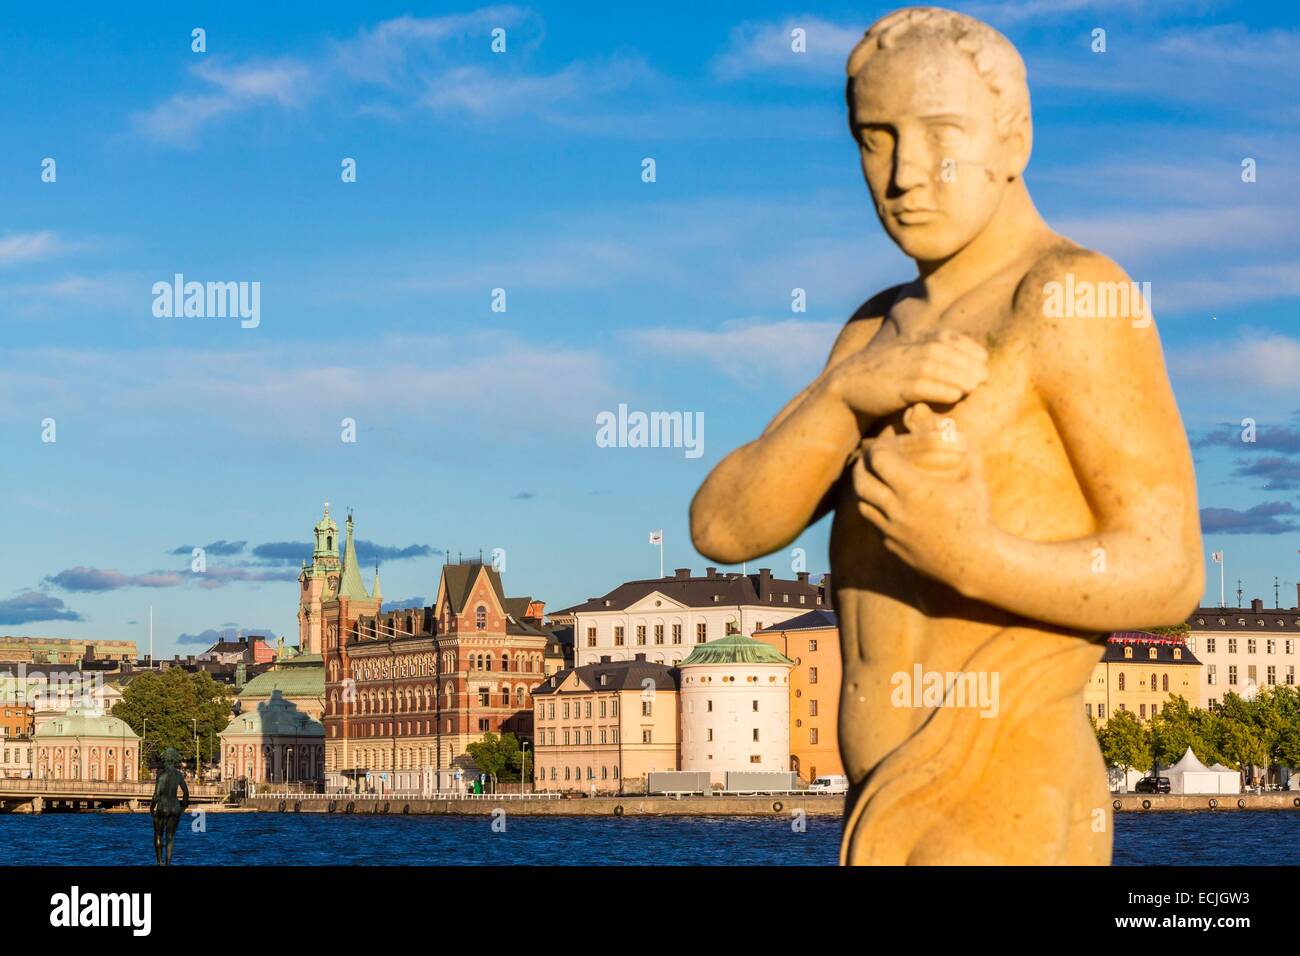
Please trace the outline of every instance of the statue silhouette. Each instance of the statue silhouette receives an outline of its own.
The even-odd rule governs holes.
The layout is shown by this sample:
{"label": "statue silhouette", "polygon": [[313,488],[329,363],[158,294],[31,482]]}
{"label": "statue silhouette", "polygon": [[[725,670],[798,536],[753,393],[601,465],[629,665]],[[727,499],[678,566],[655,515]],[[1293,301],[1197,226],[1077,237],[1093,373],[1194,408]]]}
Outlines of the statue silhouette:
{"label": "statue silhouette", "polygon": [[[174,839],[179,820],[189,805],[189,794],[183,773],[175,767],[181,758],[174,748],[168,747],[162,755],[163,766],[157,773],[154,792],[150,802],[150,810],[152,817],[156,860],[158,865],[170,865],[174,847]],[[179,801],[176,791],[179,786],[181,793]]]}

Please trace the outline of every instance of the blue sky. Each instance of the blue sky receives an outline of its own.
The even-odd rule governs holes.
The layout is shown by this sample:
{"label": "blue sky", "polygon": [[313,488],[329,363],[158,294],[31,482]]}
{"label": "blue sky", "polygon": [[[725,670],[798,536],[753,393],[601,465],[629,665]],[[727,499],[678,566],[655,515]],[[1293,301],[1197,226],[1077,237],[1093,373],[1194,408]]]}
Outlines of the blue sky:
{"label": "blue sky", "polygon": [[[9,545],[0,554],[0,632],[143,640],[152,603],[159,654],[196,652],[205,631],[232,626],[296,635],[294,571],[327,495],[339,519],[350,505],[391,600],[433,597],[442,552],[506,551],[506,589],[561,607],[659,569],[647,532],[665,529],[667,567],[706,564],[689,544],[686,505],[710,466],[747,439],[818,369],[837,328],[861,300],[912,271],[875,222],[843,117],[843,61],[860,32],[891,5],[579,4],[479,7],[315,3],[309,12],[227,1],[178,12],[171,5],[7,7],[0,35],[0,266],[2,485]],[[1289,607],[1300,572],[1300,331],[1294,318],[1299,290],[1300,23],[1289,4],[1033,1],[953,4],[1006,32],[1028,62],[1036,146],[1026,179],[1048,222],[1149,282],[1183,416],[1194,441],[1207,548],[1226,551],[1229,585],[1270,600],[1276,574]],[[261,325],[222,318],[155,318],[151,287],[179,273],[199,281],[260,281]],[[705,450],[597,448],[595,415],[618,407],[704,413]],[[810,571],[826,570],[826,523],[803,535]],[[212,544],[205,576],[189,573],[188,547]],[[808,53],[789,53],[791,28],[807,30]],[[790,312],[793,287],[807,289],[807,313]],[[1238,440],[1245,417],[1259,423],[1255,444]],[[357,182],[340,182],[343,158],[357,160]],[[493,27],[506,29],[506,53],[489,50]],[[342,418],[356,419],[357,442],[340,441]],[[193,28],[206,29],[207,53],[191,52]],[[507,312],[491,311],[491,289],[506,289]],[[1095,27],[1106,29],[1106,53],[1089,50]],[[1257,182],[1241,182],[1245,157],[1257,161]],[[56,420],[57,442],[41,442],[44,418]],[[641,182],[643,158],[655,159],[657,181]],[[56,160],[57,181],[41,182],[44,158]],[[1217,602],[1217,569],[1208,568],[1207,601]],[[790,556],[760,562],[788,574]]]}

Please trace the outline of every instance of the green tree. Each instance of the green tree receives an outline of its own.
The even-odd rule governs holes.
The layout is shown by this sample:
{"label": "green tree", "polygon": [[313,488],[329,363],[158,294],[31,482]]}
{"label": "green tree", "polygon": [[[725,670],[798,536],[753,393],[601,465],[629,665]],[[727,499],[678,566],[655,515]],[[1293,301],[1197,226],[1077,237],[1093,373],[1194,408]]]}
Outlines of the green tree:
{"label": "green tree", "polygon": [[1173,695],[1152,719],[1150,725],[1151,743],[1157,758],[1165,766],[1170,766],[1180,760],[1190,746],[1196,756],[1208,765],[1221,759],[1214,745],[1205,738],[1205,711],[1191,707],[1185,699],[1178,695]]}
{"label": "green tree", "polygon": [[467,751],[480,771],[487,775],[495,785],[498,780],[514,781],[519,779],[519,775],[522,765],[522,757],[518,741],[513,732],[499,735],[489,732],[484,734],[480,741],[468,745]]}
{"label": "green tree", "polygon": [[124,720],[135,732],[143,737],[142,748],[145,759],[151,765],[157,762],[158,755],[169,746],[175,748],[188,763],[193,763],[195,751],[195,719],[200,751],[206,761],[214,761],[217,755],[211,752],[220,744],[216,736],[229,724],[232,701],[231,689],[214,681],[208,673],[201,671],[191,674],[177,666],[161,671],[151,671],[138,675],[127,684],[121,701],[114,706],[112,715]]}
{"label": "green tree", "polygon": [[1149,731],[1131,711],[1121,710],[1114,712],[1105,725],[1098,730],[1098,738],[1104,760],[1110,766],[1117,766],[1125,771],[1133,769],[1145,770],[1150,767],[1152,758]]}

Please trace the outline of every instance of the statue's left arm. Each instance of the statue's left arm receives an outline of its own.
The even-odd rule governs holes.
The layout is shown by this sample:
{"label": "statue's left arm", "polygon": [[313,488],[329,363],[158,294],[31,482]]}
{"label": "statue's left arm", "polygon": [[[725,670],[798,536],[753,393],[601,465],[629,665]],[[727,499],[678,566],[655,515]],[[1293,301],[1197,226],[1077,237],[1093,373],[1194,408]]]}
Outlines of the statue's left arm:
{"label": "statue's left arm", "polygon": [[182,799],[180,813],[182,816],[186,811],[190,802],[190,797],[188,788],[183,774],[180,775],[180,784],[182,795]]}
{"label": "statue's left arm", "polygon": [[883,530],[886,547],[920,571],[949,584],[964,595],[1033,620],[1090,632],[1180,624],[1200,601],[1204,576],[1194,474],[1187,440],[1166,373],[1159,341],[1147,304],[1145,316],[1048,318],[1043,315],[1042,285],[1072,272],[1076,289],[1081,282],[1130,282],[1122,270],[1100,255],[1080,251],[1054,260],[1030,273],[1017,297],[1018,323],[1028,323],[1033,383],[1048,410],[1095,522],[1092,534],[1066,541],[1032,541],[1004,531],[993,522],[978,454],[966,456],[960,475],[936,476],[908,462],[894,443],[882,442],[872,449],[870,467],[854,473],[865,516]]}

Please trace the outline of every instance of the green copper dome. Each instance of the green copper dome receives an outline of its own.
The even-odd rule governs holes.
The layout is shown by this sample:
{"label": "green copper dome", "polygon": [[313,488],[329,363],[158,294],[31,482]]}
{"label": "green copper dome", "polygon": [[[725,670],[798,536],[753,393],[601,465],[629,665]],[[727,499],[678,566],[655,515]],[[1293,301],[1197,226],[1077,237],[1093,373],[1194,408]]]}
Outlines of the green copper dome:
{"label": "green copper dome", "polygon": [[793,662],[770,645],[738,633],[733,633],[723,638],[695,646],[689,656],[679,664],[683,667],[698,664],[773,664],[793,666]]}
{"label": "green copper dome", "polygon": [[138,735],[121,719],[108,715],[97,709],[89,708],[71,707],[65,714],[51,719],[36,729],[34,736],[38,738],[98,737],[105,738],[120,738],[128,740],[138,739]]}

